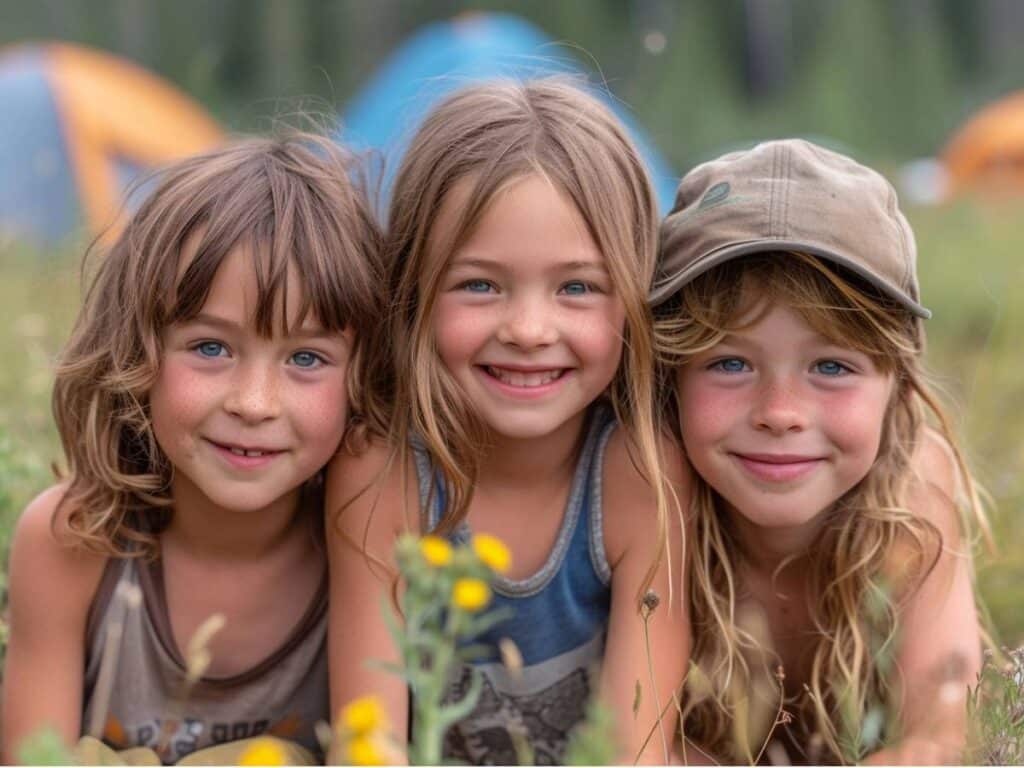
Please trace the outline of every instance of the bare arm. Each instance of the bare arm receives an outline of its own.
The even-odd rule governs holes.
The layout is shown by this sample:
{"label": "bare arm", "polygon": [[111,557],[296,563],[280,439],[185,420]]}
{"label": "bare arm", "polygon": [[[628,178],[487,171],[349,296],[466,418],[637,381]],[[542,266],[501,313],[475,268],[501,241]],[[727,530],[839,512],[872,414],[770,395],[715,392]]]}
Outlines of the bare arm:
{"label": "bare arm", "polygon": [[902,736],[899,743],[872,755],[867,762],[882,764],[927,764],[956,762],[960,759],[966,737],[966,687],[975,681],[981,665],[981,639],[974,598],[969,545],[961,534],[957,510],[953,502],[955,485],[955,465],[944,441],[930,434],[915,456],[916,469],[922,480],[913,491],[910,505],[913,512],[933,524],[942,535],[942,549],[934,568],[901,613],[901,643],[898,658],[902,712]]}
{"label": "bare arm", "polygon": [[[691,639],[684,585],[682,580],[683,532],[677,514],[670,514],[668,530],[672,558],[670,563],[663,560],[650,587],[660,600],[645,620],[638,607],[637,594],[657,553],[658,529],[654,491],[631,463],[621,429],[610,440],[605,459],[603,492],[605,544],[612,570],[612,606],[602,674],[602,696],[611,705],[618,731],[622,762],[669,763],[679,716],[672,697],[679,694],[689,657]],[[677,449],[666,439],[664,447],[671,481],[684,510],[687,506],[689,487],[684,474],[684,462]],[[639,707],[633,713],[639,685]]]}
{"label": "bare arm", "polygon": [[418,509],[414,468],[406,467],[409,484],[408,493],[404,493],[401,466],[393,467],[383,476],[388,453],[384,444],[375,443],[359,456],[343,451],[329,465],[327,480],[327,534],[330,580],[329,634],[328,640],[331,705],[334,713],[354,699],[371,694],[378,697],[387,711],[392,731],[400,744],[405,744],[409,718],[407,685],[399,677],[369,663],[375,661],[399,663],[400,655],[388,631],[382,610],[394,610],[393,586],[397,573],[393,552],[396,537],[405,529],[405,511],[414,516]]}
{"label": "bare arm", "polygon": [[102,557],[71,549],[56,540],[50,525],[64,489],[56,486],[43,493],[28,506],[16,525],[11,546],[9,588],[10,634],[3,674],[3,763],[13,763],[23,739],[46,727],[54,729],[69,748],[77,741],[81,731],[86,622],[90,603],[100,579],[105,561]]}

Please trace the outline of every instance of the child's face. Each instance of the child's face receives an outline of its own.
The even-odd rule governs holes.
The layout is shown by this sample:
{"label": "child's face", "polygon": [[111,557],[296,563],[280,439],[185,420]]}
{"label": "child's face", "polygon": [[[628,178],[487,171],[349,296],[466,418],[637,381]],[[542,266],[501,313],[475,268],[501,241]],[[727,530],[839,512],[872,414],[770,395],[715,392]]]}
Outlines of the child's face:
{"label": "child's face", "polygon": [[[153,430],[160,446],[174,467],[174,497],[204,500],[221,509],[251,512],[294,500],[298,487],[325,465],[338,446],[347,418],[346,376],[351,340],[347,334],[326,332],[308,315],[300,330],[286,336],[261,337],[254,327],[253,314],[257,299],[257,285],[249,252],[239,247],[225,258],[213,281],[208,297],[197,318],[164,329],[161,368],[150,395]],[[302,295],[297,275],[289,275],[288,310],[298,307]]]}
{"label": "child's face", "polygon": [[[498,435],[516,440],[548,436],[560,428],[577,429],[585,408],[607,389],[620,363],[625,309],[613,286],[603,256],[576,207],[560,190],[536,174],[515,181],[497,195],[468,239],[450,258],[442,278],[433,317],[434,338],[441,360],[488,426]],[[448,194],[435,227],[440,240],[454,223],[469,191],[469,180],[462,181]]]}
{"label": "child's face", "polygon": [[746,520],[761,528],[786,528],[808,524],[867,474],[878,452],[885,414],[892,390],[893,376],[880,372],[866,354],[837,345],[815,332],[795,310],[776,304],[756,324],[732,334],[679,369],[677,379],[682,436],[687,454],[698,473]]}

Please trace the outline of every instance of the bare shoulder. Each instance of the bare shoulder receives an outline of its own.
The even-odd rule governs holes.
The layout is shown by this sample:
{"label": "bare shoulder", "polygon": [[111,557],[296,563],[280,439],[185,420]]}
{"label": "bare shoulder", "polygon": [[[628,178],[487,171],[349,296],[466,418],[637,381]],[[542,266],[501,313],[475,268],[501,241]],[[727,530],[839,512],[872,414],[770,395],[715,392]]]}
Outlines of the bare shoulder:
{"label": "bare shoulder", "polygon": [[372,439],[360,450],[356,452],[344,446],[328,465],[326,480],[326,514],[329,538],[336,538],[335,533],[350,537],[357,536],[368,543],[376,542],[389,547],[395,536],[403,530],[415,529],[418,512],[418,488],[415,468],[409,451],[396,451],[384,440]]}
{"label": "bare shoulder", "polygon": [[910,505],[911,511],[938,527],[946,541],[959,539],[960,525],[956,502],[959,480],[959,472],[953,449],[944,437],[931,428],[926,428],[912,456],[913,481],[910,490]]}
{"label": "bare shoulder", "polygon": [[613,432],[606,447],[602,471],[602,506],[605,540],[609,560],[613,565],[637,537],[649,542],[658,534],[657,495],[654,482],[664,482],[669,506],[668,522],[671,530],[688,509],[691,480],[689,467],[677,442],[667,434],[660,435],[658,445],[661,457],[661,477],[652,479],[642,471],[637,449],[626,430],[620,427]]}
{"label": "bare shoulder", "polygon": [[932,486],[951,497],[956,489],[958,471],[954,451],[948,441],[937,431],[929,427],[923,431],[922,439],[916,446],[912,459],[915,474],[927,484]]}
{"label": "bare shoulder", "polygon": [[72,743],[80,732],[83,665],[88,612],[108,558],[75,546],[66,538],[65,509],[61,504],[67,488],[56,486],[45,491],[28,505],[16,524],[10,551],[8,606],[10,626],[3,676],[3,759],[10,760],[13,746],[45,724],[55,729],[65,742]]}
{"label": "bare shoulder", "polygon": [[64,484],[49,487],[30,502],[17,521],[12,538],[12,552],[17,549],[30,550],[33,557],[56,561],[65,561],[69,567],[77,567],[87,570],[98,567],[102,568],[108,558],[71,545],[71,539],[66,537],[67,529],[67,509],[60,506],[67,490]]}
{"label": "bare shoulder", "polygon": [[63,610],[86,609],[100,580],[107,557],[73,545],[62,534],[65,530],[66,511],[60,504],[66,492],[66,486],[56,485],[44,491],[29,504],[19,518],[12,536],[10,560],[10,594],[13,611],[30,598],[40,608],[59,608]]}
{"label": "bare shoulder", "polygon": [[391,458],[392,451],[387,442],[379,438],[370,438],[358,451],[344,443],[328,465],[326,480],[327,494],[339,503],[344,503],[361,494],[363,489],[381,479]]}

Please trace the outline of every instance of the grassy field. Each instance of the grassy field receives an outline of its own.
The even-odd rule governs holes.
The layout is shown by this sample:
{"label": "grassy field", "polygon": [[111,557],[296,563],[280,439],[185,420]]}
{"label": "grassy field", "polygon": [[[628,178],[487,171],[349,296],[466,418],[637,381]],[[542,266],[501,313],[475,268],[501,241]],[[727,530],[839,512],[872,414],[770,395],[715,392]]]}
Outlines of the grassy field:
{"label": "grassy field", "polygon": [[[980,552],[978,560],[979,585],[1001,642],[1014,645],[1024,643],[1024,522],[1019,515],[1024,508],[1024,360],[1020,336],[1024,334],[1024,232],[1019,223],[1023,203],[994,205],[965,202],[952,207],[909,211],[919,242],[919,261],[924,301],[936,314],[928,323],[930,366],[949,397],[974,468],[993,498],[992,520],[998,545],[997,553]],[[61,456],[49,408],[52,362],[69,331],[78,303],[78,249],[66,248],[57,253],[40,254],[9,246],[0,248],[0,502],[0,547],[5,551],[13,521],[26,502],[50,481],[50,465]]]}

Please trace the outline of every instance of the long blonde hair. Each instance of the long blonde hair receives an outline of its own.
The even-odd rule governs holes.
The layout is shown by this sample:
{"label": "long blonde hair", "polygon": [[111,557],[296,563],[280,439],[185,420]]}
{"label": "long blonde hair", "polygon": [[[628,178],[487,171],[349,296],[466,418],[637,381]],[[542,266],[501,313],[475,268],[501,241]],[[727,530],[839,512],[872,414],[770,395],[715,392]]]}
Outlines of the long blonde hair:
{"label": "long blonde hair", "polygon": [[[809,255],[789,252],[759,254],[730,261],[697,277],[657,310],[655,325],[667,417],[678,426],[673,384],[675,371],[693,356],[716,345],[753,311],[781,303],[796,310],[817,333],[868,355],[882,371],[894,375],[895,389],[886,412],[878,455],[868,474],[827,511],[828,521],[810,550],[810,593],[818,597],[809,608],[817,634],[806,700],[797,706],[805,721],[796,725],[804,737],[816,734],[822,751],[812,762],[852,761],[858,758],[854,733],[870,707],[894,704],[884,668],[898,629],[898,609],[933,567],[943,546],[939,530],[907,508],[908,491],[913,480],[912,458],[928,427],[935,427],[952,450],[960,477],[960,506],[965,527],[985,521],[974,481],[958,448],[946,412],[930,388],[920,360],[924,342],[922,322],[852,274]],[[760,638],[737,622],[737,567],[741,556],[716,492],[700,476],[694,476],[687,581],[694,642],[691,656],[700,685],[690,690],[683,725],[686,738],[742,762],[754,759],[749,744],[736,744],[737,722],[748,711],[729,700],[728,691],[776,690],[775,702],[781,693],[768,668],[773,657]]]}
{"label": "long blonde hair", "polygon": [[[638,152],[609,108],[563,77],[523,82],[493,81],[465,88],[444,101],[430,113],[413,139],[394,183],[385,250],[388,292],[395,304],[375,349],[378,388],[383,395],[378,412],[367,414],[379,434],[390,437],[396,455],[405,451],[413,434],[421,439],[445,483],[446,508],[438,530],[449,531],[465,517],[478,471],[478,449],[484,442],[483,428],[435,351],[431,318],[447,259],[432,257],[432,253],[452,253],[469,236],[499,191],[518,178],[538,173],[572,199],[604,256],[614,286],[626,309],[624,355],[607,395],[619,420],[628,430],[640,469],[656,488],[662,522],[666,511],[655,428],[651,315],[646,301],[655,263],[657,211],[651,185]],[[460,180],[472,179],[472,188],[449,241],[441,244],[429,241],[443,201]]]}
{"label": "long blonde hair", "polygon": [[[60,505],[70,538],[94,551],[111,556],[156,555],[158,531],[169,521],[171,468],[151,429],[148,394],[159,370],[163,329],[199,314],[221,263],[235,248],[248,245],[258,286],[255,320],[260,333],[270,336],[289,316],[286,298],[290,264],[303,284],[303,303],[295,317],[299,325],[310,311],[328,331],[354,330],[354,348],[349,370],[349,393],[358,406],[364,393],[360,362],[371,327],[382,310],[379,256],[382,236],[360,184],[355,159],[324,137],[297,132],[274,139],[249,139],[175,164],[158,175],[155,188],[135,213],[108,252],[91,251],[83,262],[84,302],[57,369],[52,404],[67,463],[67,490]],[[192,259],[183,270],[179,256],[187,242]]]}

